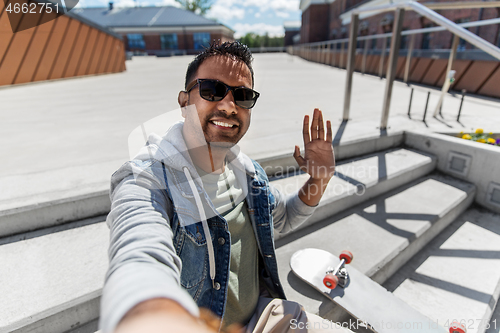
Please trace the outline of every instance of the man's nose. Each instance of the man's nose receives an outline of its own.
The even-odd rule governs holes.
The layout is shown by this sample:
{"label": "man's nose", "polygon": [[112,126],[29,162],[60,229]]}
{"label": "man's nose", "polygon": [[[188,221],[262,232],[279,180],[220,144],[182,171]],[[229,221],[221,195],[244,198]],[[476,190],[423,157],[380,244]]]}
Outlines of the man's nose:
{"label": "man's nose", "polygon": [[224,98],[220,101],[219,102],[218,106],[220,111],[224,111],[227,115],[233,114],[237,114],[237,110],[236,105],[234,99],[233,92],[229,91]]}

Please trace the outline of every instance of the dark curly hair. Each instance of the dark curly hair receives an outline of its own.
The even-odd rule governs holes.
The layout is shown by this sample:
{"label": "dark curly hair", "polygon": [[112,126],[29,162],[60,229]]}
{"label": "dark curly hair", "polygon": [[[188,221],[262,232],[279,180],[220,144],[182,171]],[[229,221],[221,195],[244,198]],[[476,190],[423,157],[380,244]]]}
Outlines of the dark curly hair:
{"label": "dark curly hair", "polygon": [[214,40],[206,49],[196,56],[194,60],[188,65],[185,81],[185,90],[188,84],[193,80],[196,73],[201,64],[207,59],[213,56],[220,55],[224,55],[236,60],[244,62],[251,71],[252,89],[254,85],[254,72],[252,66],[253,57],[249,48],[245,45],[238,42],[225,42],[220,44]]}

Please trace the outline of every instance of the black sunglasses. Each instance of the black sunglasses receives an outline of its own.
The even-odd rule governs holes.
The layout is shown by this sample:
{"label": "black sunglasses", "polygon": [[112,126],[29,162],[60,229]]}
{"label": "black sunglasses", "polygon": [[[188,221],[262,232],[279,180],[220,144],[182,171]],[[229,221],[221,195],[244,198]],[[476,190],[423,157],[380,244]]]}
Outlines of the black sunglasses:
{"label": "black sunglasses", "polygon": [[189,92],[197,85],[199,85],[199,91],[200,97],[208,101],[220,101],[225,98],[228,92],[232,90],[233,97],[236,105],[246,109],[251,109],[255,104],[260,94],[252,89],[244,87],[232,87],[220,81],[213,79],[198,79],[187,86],[187,92]]}

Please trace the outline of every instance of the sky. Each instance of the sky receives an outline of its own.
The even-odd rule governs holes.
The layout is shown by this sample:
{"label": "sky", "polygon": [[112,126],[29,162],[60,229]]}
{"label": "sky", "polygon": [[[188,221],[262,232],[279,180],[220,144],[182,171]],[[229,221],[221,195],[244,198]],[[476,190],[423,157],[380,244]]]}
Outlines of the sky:
{"label": "sky", "polygon": [[[235,38],[239,38],[249,32],[251,32],[263,35],[267,32],[271,37],[284,35],[283,21],[301,21],[301,12],[299,9],[299,0],[213,0],[211,9],[205,17],[216,19],[217,21],[226,25],[235,31]],[[137,1],[137,6],[161,6],[170,5],[179,7],[180,5],[174,0],[113,0],[115,7],[134,7]],[[77,7],[107,7],[109,0],[79,0]]]}

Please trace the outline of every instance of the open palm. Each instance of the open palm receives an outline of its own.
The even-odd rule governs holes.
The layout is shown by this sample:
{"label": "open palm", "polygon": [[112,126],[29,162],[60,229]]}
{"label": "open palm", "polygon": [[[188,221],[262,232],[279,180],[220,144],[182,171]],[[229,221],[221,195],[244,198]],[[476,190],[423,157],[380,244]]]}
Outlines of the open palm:
{"label": "open palm", "polygon": [[325,133],[322,112],[318,109],[314,109],[312,124],[309,132],[309,117],[307,114],[304,118],[303,129],[303,135],[305,152],[303,157],[301,156],[299,147],[295,145],[294,157],[298,164],[300,169],[309,174],[314,179],[329,179],[334,176],[335,166],[335,161],[332,143],[332,133],[331,122],[327,120],[326,127],[326,140],[325,137]]}

